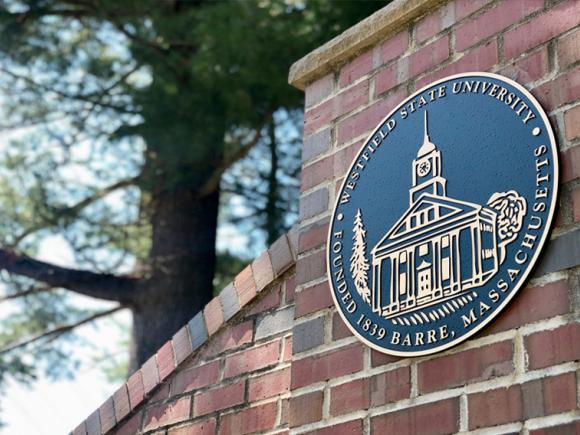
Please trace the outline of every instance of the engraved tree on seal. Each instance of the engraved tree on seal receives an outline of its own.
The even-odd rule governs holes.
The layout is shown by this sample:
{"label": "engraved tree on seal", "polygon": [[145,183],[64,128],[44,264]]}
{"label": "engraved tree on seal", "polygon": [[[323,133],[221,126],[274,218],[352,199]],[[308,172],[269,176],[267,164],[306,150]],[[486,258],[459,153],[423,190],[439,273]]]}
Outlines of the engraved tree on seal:
{"label": "engraved tree on seal", "polygon": [[366,255],[366,233],[360,208],[358,209],[354,220],[353,233],[353,241],[352,254],[350,258],[350,269],[357,291],[364,301],[370,304],[371,289],[368,286],[368,271],[370,268]]}
{"label": "engraved tree on seal", "polygon": [[353,254],[351,258],[351,269],[356,288],[377,314],[399,323],[412,324],[434,321],[451,313],[473,300],[478,294],[472,290],[483,285],[496,275],[506,256],[506,246],[515,240],[522,227],[527,208],[525,199],[514,190],[493,193],[485,206],[447,196],[447,179],[443,176],[442,153],[431,140],[428,133],[427,112],[425,113],[423,142],[412,164],[412,185],[409,191],[409,207],[371,250],[372,284],[369,289],[369,266],[366,257],[365,231],[359,209],[355,218]]}

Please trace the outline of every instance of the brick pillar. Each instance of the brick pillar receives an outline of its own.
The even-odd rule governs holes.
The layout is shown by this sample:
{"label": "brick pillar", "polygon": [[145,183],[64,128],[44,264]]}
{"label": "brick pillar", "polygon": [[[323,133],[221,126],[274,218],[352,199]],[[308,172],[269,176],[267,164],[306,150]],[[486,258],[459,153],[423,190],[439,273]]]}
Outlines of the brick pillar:
{"label": "brick pillar", "polygon": [[[542,0],[458,0],[445,2],[423,1],[397,1],[292,66],[290,81],[305,91],[304,145],[302,171],[291,386],[290,429],[299,433],[325,428],[321,433],[447,433],[493,427],[500,432],[533,432],[551,426],[570,434],[578,428],[578,379],[580,348],[580,333],[577,321],[580,313],[580,227],[580,1],[546,2]],[[549,113],[561,152],[562,190],[556,230],[532,281],[494,322],[472,339],[443,353],[421,358],[402,359],[374,352],[354,338],[334,308],[326,276],[325,249],[329,220],[339,185],[358,149],[383,117],[410,93],[443,76],[470,71],[489,71],[505,75],[528,87]]]}

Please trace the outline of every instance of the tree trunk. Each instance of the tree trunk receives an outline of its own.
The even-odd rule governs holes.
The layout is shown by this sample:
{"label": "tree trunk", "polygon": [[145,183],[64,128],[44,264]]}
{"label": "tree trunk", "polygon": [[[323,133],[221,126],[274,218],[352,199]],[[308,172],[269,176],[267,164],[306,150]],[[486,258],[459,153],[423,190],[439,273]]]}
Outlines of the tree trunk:
{"label": "tree trunk", "polygon": [[211,300],[213,292],[212,280],[214,275],[216,254],[215,249],[219,196],[219,189],[200,199],[195,189],[178,186],[154,193],[152,200],[152,244],[150,256],[150,276],[144,283],[138,299],[133,306],[133,325],[129,373],[133,372],[139,367]]}
{"label": "tree trunk", "polygon": [[277,145],[275,133],[275,121],[272,119],[269,126],[269,147],[271,156],[271,165],[267,180],[268,184],[268,188],[266,202],[266,222],[267,244],[269,246],[275,242],[281,234],[281,228],[283,228],[283,223],[281,222],[283,218],[281,211],[278,205],[279,197],[279,185],[277,175],[278,166],[279,166]]}

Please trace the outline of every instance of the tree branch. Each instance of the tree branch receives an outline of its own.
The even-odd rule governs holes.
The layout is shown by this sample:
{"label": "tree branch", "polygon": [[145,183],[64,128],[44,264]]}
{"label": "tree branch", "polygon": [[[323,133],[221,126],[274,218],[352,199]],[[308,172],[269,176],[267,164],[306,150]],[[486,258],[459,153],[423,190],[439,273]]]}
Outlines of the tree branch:
{"label": "tree branch", "polygon": [[120,302],[125,305],[131,304],[134,300],[139,278],[128,276],[118,276],[111,274],[101,274],[88,271],[61,267],[48,263],[5,249],[0,248],[0,268],[12,273],[33,279],[54,287],[61,287],[77,293],[96,298]]}
{"label": "tree branch", "polygon": [[265,119],[264,124],[257,129],[254,136],[251,141],[246,144],[242,145],[234,152],[228,156],[224,157],[207,180],[198,191],[198,195],[200,198],[208,195],[215,191],[218,187],[223,173],[235,163],[247,155],[255,145],[259,142],[264,125],[269,122],[272,116],[272,112],[269,112]]}
{"label": "tree branch", "polygon": [[2,302],[32,295],[33,294],[43,293],[48,292],[54,289],[54,287],[50,286],[45,286],[47,287],[33,288],[29,289],[10,294],[2,297],[0,297],[0,302]]}
{"label": "tree branch", "polygon": [[[95,202],[103,198],[114,191],[133,185],[138,181],[139,176],[121,180],[96,192],[73,205],[68,207],[52,207],[53,212],[57,215],[68,217],[74,217],[85,208]],[[17,246],[21,241],[30,235],[38,231],[52,226],[58,224],[58,219],[51,221],[38,223],[38,224],[26,229],[22,234],[18,235],[14,241],[10,246],[13,247]]]}
{"label": "tree branch", "polygon": [[96,313],[78,322],[70,324],[62,325],[48,331],[43,332],[43,333],[9,345],[1,349],[0,350],[0,355],[28,345],[47,337],[54,339],[59,337],[66,333],[70,332],[74,329],[83,325],[94,321],[100,318],[111,315],[124,308],[119,306],[108,310]]}

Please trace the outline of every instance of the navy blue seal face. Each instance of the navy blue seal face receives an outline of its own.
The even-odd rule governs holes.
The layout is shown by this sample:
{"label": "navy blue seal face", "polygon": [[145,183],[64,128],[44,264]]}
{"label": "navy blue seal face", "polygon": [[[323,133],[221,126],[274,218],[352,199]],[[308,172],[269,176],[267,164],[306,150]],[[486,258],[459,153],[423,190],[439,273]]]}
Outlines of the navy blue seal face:
{"label": "navy blue seal face", "polygon": [[445,78],[420,90],[405,100],[381,122],[362,147],[347,173],[338,193],[329,231],[327,250],[328,277],[336,306],[344,321],[359,339],[381,352],[402,356],[424,355],[448,348],[468,338],[495,318],[525,283],[546,241],[556,205],[558,181],[557,151],[553,134],[546,115],[536,100],[520,85],[502,76],[486,73],[468,73]]}

